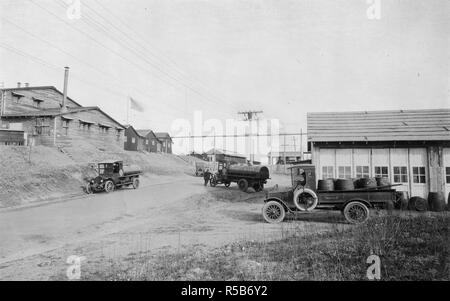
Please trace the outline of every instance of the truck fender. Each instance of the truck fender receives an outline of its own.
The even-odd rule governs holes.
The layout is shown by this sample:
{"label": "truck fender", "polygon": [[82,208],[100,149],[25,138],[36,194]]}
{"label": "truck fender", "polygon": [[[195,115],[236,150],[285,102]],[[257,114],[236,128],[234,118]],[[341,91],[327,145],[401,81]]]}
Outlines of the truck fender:
{"label": "truck fender", "polygon": [[344,202],[342,206],[341,210],[344,210],[345,206],[351,202],[360,202],[367,206],[369,208],[373,208],[373,205],[369,202],[366,200],[359,198],[353,198],[349,200]]}
{"label": "truck fender", "polygon": [[[302,211],[311,211],[315,209],[318,204],[318,197],[316,193],[312,190],[307,188],[299,188],[294,191],[294,203],[299,210]],[[306,208],[302,207],[298,202],[298,198],[302,193],[306,193],[312,196],[314,200],[312,205],[310,207]]]}
{"label": "truck fender", "polygon": [[284,201],[278,198],[274,197],[267,199],[264,201],[266,203],[270,201],[275,201],[281,204],[282,204],[286,211],[288,211],[292,213],[293,213],[295,212],[291,210]]}

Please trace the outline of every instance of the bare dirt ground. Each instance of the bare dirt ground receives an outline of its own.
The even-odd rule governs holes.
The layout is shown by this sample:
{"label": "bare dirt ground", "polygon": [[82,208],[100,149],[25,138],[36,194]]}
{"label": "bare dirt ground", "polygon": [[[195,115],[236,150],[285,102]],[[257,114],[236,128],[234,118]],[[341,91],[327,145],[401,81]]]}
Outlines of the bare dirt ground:
{"label": "bare dirt ground", "polygon": [[[197,246],[201,248],[212,248],[240,240],[268,240],[281,238],[289,230],[312,233],[347,225],[336,223],[340,214],[333,212],[320,212],[277,225],[271,225],[264,222],[261,213],[265,193],[241,193],[234,184],[228,189],[222,186],[214,188],[202,186],[203,179],[185,175],[161,178],[148,178],[139,190],[127,190],[117,191],[111,194],[100,194],[90,197],[58,202],[35,207],[0,212],[0,280],[66,280],[67,258],[72,255],[83,257],[82,270],[91,274],[109,267],[108,262],[125,260],[127,255],[145,252],[150,253],[163,250],[175,252],[189,246]],[[266,189],[272,189],[273,185],[290,185],[288,176],[274,175]]]}

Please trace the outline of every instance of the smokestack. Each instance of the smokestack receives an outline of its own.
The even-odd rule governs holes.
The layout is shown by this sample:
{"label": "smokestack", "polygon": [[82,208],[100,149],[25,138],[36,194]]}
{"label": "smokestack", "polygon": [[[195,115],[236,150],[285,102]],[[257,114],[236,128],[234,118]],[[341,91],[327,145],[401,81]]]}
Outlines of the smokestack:
{"label": "smokestack", "polygon": [[63,112],[67,110],[66,107],[67,95],[68,83],[69,71],[69,67],[65,67],[64,82],[63,98],[61,111],[63,111]]}
{"label": "smokestack", "polygon": [[21,88],[21,82],[18,82],[17,84],[17,88]]}
{"label": "smokestack", "polygon": [[29,88],[27,87],[29,87],[29,83],[25,83],[25,87]]}

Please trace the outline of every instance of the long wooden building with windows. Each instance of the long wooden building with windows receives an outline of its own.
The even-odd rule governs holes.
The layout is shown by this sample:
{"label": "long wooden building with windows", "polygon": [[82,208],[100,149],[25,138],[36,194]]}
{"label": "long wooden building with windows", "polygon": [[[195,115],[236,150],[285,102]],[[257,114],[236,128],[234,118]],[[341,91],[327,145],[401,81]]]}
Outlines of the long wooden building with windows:
{"label": "long wooden building with windows", "polygon": [[432,110],[411,110],[352,112],[308,113],[307,117],[308,137],[308,146],[312,153],[312,161],[316,168],[316,173],[320,179],[333,178],[387,177],[394,184],[402,184],[396,190],[409,192],[409,196],[416,196],[427,197],[429,192],[441,192],[445,193],[447,203],[450,190],[450,109],[434,109]]}

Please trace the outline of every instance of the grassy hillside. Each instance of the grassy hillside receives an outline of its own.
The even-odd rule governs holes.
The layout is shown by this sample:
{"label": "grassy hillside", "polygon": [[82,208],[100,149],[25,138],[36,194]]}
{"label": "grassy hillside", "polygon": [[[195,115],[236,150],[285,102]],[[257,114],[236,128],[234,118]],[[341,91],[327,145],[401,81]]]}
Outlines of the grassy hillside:
{"label": "grassy hillside", "polygon": [[82,193],[82,188],[85,184],[84,179],[93,175],[93,171],[89,168],[88,163],[93,163],[105,160],[123,160],[125,164],[139,165],[147,174],[168,175],[193,174],[194,170],[192,164],[185,158],[179,157],[174,155],[124,151],[118,147],[107,150],[87,144],[78,147],[61,149],[50,147],[12,147],[0,146],[0,208],[20,205],[31,202],[46,200],[63,196],[77,195]]}

